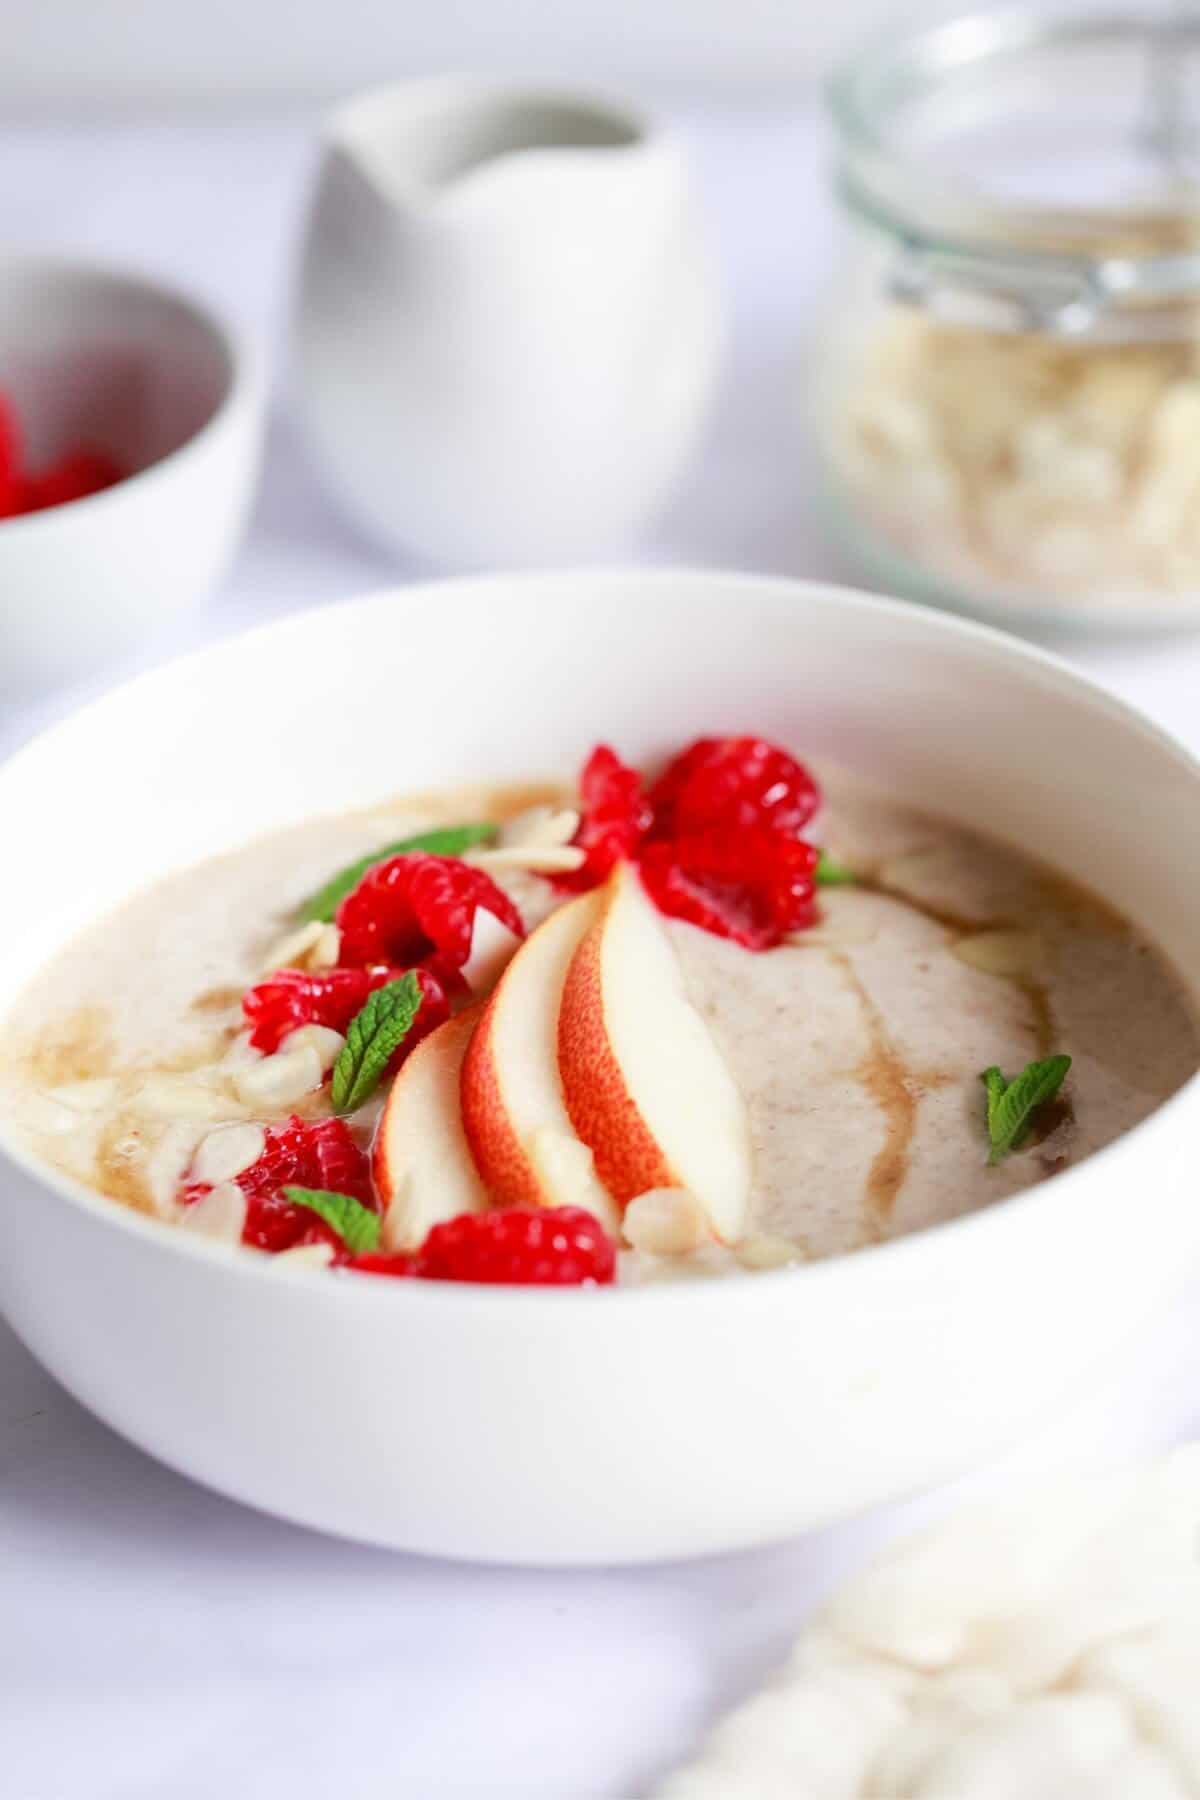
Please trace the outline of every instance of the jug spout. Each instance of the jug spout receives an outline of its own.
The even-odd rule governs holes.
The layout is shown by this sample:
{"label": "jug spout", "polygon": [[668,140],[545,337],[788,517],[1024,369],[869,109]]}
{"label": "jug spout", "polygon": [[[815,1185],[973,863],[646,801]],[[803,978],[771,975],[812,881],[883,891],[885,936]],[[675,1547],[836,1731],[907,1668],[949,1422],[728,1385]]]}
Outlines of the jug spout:
{"label": "jug spout", "polygon": [[437,79],[376,90],[352,101],[333,114],[326,127],[327,150],[372,187],[380,199],[404,213],[438,206],[465,185],[512,183],[561,159],[575,170],[611,158],[611,153],[645,150],[653,134],[652,126],[631,108],[593,98],[538,91],[521,92],[481,79]]}

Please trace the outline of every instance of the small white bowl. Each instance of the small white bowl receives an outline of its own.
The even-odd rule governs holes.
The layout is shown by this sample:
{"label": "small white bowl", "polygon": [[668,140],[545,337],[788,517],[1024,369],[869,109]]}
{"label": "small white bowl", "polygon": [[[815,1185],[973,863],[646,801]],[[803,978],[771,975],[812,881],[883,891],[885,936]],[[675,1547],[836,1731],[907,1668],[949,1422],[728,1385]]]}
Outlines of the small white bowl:
{"label": "small white bowl", "polygon": [[[1194,1174],[1200,1083],[1196,1079],[1136,1129],[1078,1167],[991,1210],[852,1256],[745,1279],[599,1292],[512,1290],[290,1273],[140,1217],[39,1166],[10,1143],[0,1161],[0,1306],[34,1353],[82,1403],[159,1458],[225,1493],[324,1530],[411,1550],[524,1563],[604,1563],[699,1554],[767,1541],[841,1517],[972,1466],[1034,1426],[1172,1294],[1200,1253]],[[34,969],[80,927],[162,873],[307,815],[379,802],[398,789],[567,771],[602,736],[639,761],[704,731],[757,730],[891,784],[894,791],[1023,843],[1139,919],[1199,993],[1200,767],[1151,725],[1058,662],[1012,639],[931,611],[815,585],[669,572],[488,579],[401,591],[295,618],[148,675],[55,728],[0,770],[0,843],[39,846],[0,889],[0,1015]]]}
{"label": "small white bowl", "polygon": [[200,599],[222,574],[238,540],[253,492],[261,425],[261,384],[249,354],[228,329],[193,300],[145,277],[53,258],[0,258],[0,389],[14,404],[29,462],[36,468],[82,442],[106,450],[132,473],[109,490],[44,511],[0,520],[0,695],[86,673]]}

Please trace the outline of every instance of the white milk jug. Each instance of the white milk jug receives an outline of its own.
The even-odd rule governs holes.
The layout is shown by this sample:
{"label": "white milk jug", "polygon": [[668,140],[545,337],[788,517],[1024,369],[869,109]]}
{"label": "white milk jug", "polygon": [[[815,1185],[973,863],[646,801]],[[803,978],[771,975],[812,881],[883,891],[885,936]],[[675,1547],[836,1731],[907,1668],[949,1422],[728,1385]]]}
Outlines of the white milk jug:
{"label": "white milk jug", "polygon": [[719,333],[717,297],[679,146],[660,127],[623,108],[569,96],[522,93],[482,81],[438,80],[395,86],[354,100],[331,117],[304,253],[294,334],[301,403],[312,444],[329,484],[347,510],[377,537],[438,564],[463,567],[586,559],[618,550],[665,496],[694,446],[716,369]]}

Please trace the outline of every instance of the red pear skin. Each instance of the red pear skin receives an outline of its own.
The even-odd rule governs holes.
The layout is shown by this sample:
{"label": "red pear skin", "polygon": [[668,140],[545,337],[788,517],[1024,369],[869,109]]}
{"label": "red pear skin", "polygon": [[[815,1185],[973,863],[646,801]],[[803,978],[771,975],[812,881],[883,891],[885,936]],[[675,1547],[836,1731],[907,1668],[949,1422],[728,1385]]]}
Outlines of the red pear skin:
{"label": "red pear skin", "polygon": [[602,973],[602,941],[606,918],[603,914],[584,937],[568,969],[559,1019],[559,1065],[567,1109],[576,1133],[593,1152],[597,1176],[622,1208],[638,1195],[651,1189],[681,1185],[627,1089],[622,1071],[613,1053],[605,1019]]}
{"label": "red pear skin", "polygon": [[475,1165],[496,1206],[544,1204],[544,1198],[534,1167],[513,1130],[499,1084],[492,1029],[498,988],[486,1005],[464,1057],[460,1087],[462,1124]]}

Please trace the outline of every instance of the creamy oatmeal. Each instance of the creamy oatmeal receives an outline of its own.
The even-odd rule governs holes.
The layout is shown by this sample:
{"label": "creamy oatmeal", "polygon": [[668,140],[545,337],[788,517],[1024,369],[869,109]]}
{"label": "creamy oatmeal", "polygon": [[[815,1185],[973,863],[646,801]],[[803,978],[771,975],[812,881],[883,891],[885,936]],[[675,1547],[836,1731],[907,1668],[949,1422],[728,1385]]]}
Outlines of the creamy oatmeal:
{"label": "creamy oatmeal", "polygon": [[[582,789],[462,794],[295,827],[165,880],[86,933],[34,979],[6,1024],[0,1111],[38,1156],[121,1202],[191,1229],[304,1261],[483,1280],[611,1280],[614,1244],[622,1281],[764,1268],[858,1249],[986,1206],[1052,1176],[1138,1123],[1200,1064],[1198,1022],[1180,982],[1155,949],[1098,901],[1018,853],[822,771],[823,801],[799,764],[749,740],[704,740],[647,790],[620,763],[589,762]],[[467,820],[489,827],[447,847],[380,855],[411,838]],[[352,864],[340,897],[319,891]]]}

